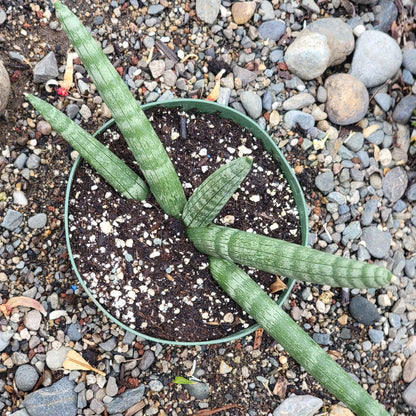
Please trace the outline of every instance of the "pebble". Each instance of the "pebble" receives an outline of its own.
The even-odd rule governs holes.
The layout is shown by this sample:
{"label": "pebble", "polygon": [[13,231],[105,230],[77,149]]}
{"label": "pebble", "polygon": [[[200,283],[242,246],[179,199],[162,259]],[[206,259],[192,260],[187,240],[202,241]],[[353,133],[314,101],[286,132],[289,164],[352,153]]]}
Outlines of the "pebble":
{"label": "pebble", "polygon": [[349,149],[354,152],[357,152],[361,150],[363,146],[364,142],[364,137],[362,133],[356,132],[351,135],[344,141],[344,145]]}
{"label": "pebble", "polygon": [[165,61],[163,60],[154,60],[149,63],[149,68],[151,72],[153,78],[155,79],[163,75],[165,71],[166,66],[165,65]]}
{"label": "pebble", "polygon": [[234,21],[237,25],[241,25],[247,23],[253,16],[256,9],[256,1],[247,1],[245,2],[234,2],[231,8],[232,16]]}
{"label": "pebble", "polygon": [[[9,98],[11,90],[9,75],[5,67],[4,66],[2,61],[0,61],[0,114],[3,113],[8,103]],[[1,8],[0,10],[0,20],[1,18],[1,11],[5,12]]]}
{"label": "pebble", "polygon": [[378,226],[371,226],[363,228],[362,236],[362,240],[366,243],[366,247],[370,254],[374,257],[380,259],[385,258],[388,254],[390,248],[391,240],[391,236],[389,231],[383,231],[376,227]]}
{"label": "pebble", "polygon": [[10,209],[6,212],[6,214],[0,226],[12,232],[19,227],[23,220],[23,214],[17,211]]}
{"label": "pebble", "polygon": [[40,312],[36,310],[31,310],[25,314],[23,321],[23,323],[28,330],[37,331],[39,330],[41,322],[42,322],[42,316]]}
{"label": "pebble", "polygon": [[208,398],[210,394],[210,390],[209,387],[206,383],[202,382],[198,382],[194,384],[187,384],[186,383],[185,388],[190,396],[194,396],[193,397],[198,400],[203,400]]}
{"label": "pebble", "polygon": [[416,201],[416,183],[413,183],[409,188],[406,195],[409,201]]}
{"label": "pebble", "polygon": [[371,325],[379,320],[380,316],[375,305],[373,304],[367,299],[361,296],[354,296],[351,301],[349,305],[349,310],[354,319],[359,322],[367,326]]}
{"label": "pebble", "polygon": [[51,386],[40,389],[27,395],[23,402],[23,404],[31,416],[59,415],[74,416],[77,414],[77,393],[74,392],[75,383],[67,377],[63,377]]}
{"label": "pebble", "polygon": [[13,337],[14,333],[13,331],[0,331],[0,352],[4,351],[9,345],[9,342],[12,337]]}
{"label": "pebble", "polygon": [[403,368],[403,376],[402,374],[403,380],[407,383],[411,383],[412,381],[416,379],[416,354],[413,354],[413,355],[409,357],[405,364]]}
{"label": "pebble", "polygon": [[161,4],[153,4],[149,6],[148,10],[148,14],[153,15],[157,15],[161,13],[164,9],[164,6]]}
{"label": "pebble", "polygon": [[396,105],[392,114],[393,120],[397,123],[405,124],[408,123],[413,113],[416,108],[416,95],[408,95],[400,100],[398,104]]}
{"label": "pebble", "polygon": [[24,153],[20,153],[17,158],[16,158],[14,162],[14,166],[18,169],[23,169],[25,165],[28,158],[28,156]]}
{"label": "pebble", "polygon": [[28,226],[33,229],[42,228],[46,225],[47,221],[47,215],[43,213],[39,213],[32,216],[28,219]]}
{"label": "pebble", "polygon": [[17,205],[26,206],[28,203],[28,201],[24,192],[22,191],[14,191],[13,194],[13,203]]}
{"label": "pebble", "polygon": [[327,194],[333,191],[335,186],[334,175],[332,171],[329,171],[321,173],[315,177],[315,185],[322,193]]}
{"label": "pebble", "polygon": [[108,396],[113,397],[117,395],[118,393],[118,388],[116,378],[112,376],[109,376],[106,386],[106,390],[105,391]]}
{"label": "pebble", "polygon": [[416,380],[413,380],[407,387],[404,391],[402,395],[403,399],[408,406],[412,407],[416,407]]}
{"label": "pebble", "polygon": [[357,41],[351,65],[350,74],[361,80],[368,89],[382,84],[389,79],[393,77],[400,68],[402,61],[402,53],[400,48],[396,41],[391,37],[383,32],[376,30],[367,30],[361,35]]}
{"label": "pebble", "polygon": [[324,73],[330,61],[331,52],[330,51],[326,36],[320,34],[307,31],[295,39],[287,49],[284,58],[290,72],[296,75],[303,80],[310,80],[318,77]]}
{"label": "pebble", "polygon": [[26,166],[27,168],[32,170],[37,169],[40,165],[41,160],[39,156],[34,154],[32,154],[27,158],[26,162]]}
{"label": "pebble", "polygon": [[330,56],[328,66],[338,65],[345,61],[348,55],[349,55],[353,52],[355,44],[354,37],[351,26],[346,23],[340,18],[332,18],[330,17],[317,20],[307,26],[306,30],[324,35],[326,38],[330,52]]}
{"label": "pebble", "polygon": [[377,103],[382,109],[385,113],[386,112],[391,108],[392,104],[392,99],[390,95],[386,93],[380,92],[374,96],[374,98]]}
{"label": "pebble", "polygon": [[403,67],[407,69],[409,71],[414,75],[416,75],[416,49],[407,49],[403,51]]}
{"label": "pebble", "polygon": [[366,88],[364,84],[352,75],[346,74],[337,74],[329,76],[325,82],[325,87],[327,91],[327,99],[325,109],[330,121],[339,125],[347,125],[355,123],[361,120],[367,113],[369,105],[369,96]]}
{"label": "pebble", "polygon": [[61,368],[62,368],[63,362],[65,361],[67,353],[69,349],[68,347],[62,346],[58,349],[52,349],[46,352],[46,365],[52,370],[57,370]]}
{"label": "pebble", "polygon": [[197,17],[207,24],[212,24],[216,21],[218,14],[220,10],[221,0],[196,0],[196,11]]}
{"label": "pebble", "polygon": [[143,384],[138,387],[134,389],[127,390],[108,404],[106,409],[109,414],[119,414],[124,412],[131,407],[142,400],[145,391],[145,387]]}
{"label": "pebble", "polygon": [[237,65],[233,67],[233,72],[235,79],[239,79],[241,82],[242,87],[244,87],[251,82],[257,79],[257,74],[244,68],[242,68]]}
{"label": "pebble", "polygon": [[53,51],[51,51],[40,61],[36,64],[33,70],[33,81],[36,83],[44,83],[51,79],[53,79],[57,77],[59,73],[56,59],[55,55]]}
{"label": "pebble", "polygon": [[251,118],[256,119],[260,117],[261,116],[262,108],[262,104],[261,97],[257,94],[251,91],[244,91],[241,95],[240,99],[243,106],[246,111]]}
{"label": "pebble", "polygon": [[152,365],[155,360],[155,356],[153,351],[151,350],[146,350],[144,353],[140,362],[139,365],[140,370],[144,371],[150,368],[151,364]]}
{"label": "pebble", "polygon": [[149,381],[148,385],[151,391],[155,392],[159,392],[163,390],[163,383],[159,380],[155,379]]}
{"label": "pebble", "polygon": [[259,12],[259,13],[262,17],[262,21],[273,20],[275,17],[274,9],[272,3],[266,0],[263,0],[260,5]]}
{"label": "pebble", "polygon": [[379,203],[377,199],[370,199],[365,203],[364,208],[364,210],[362,214],[361,220],[361,224],[364,226],[368,226],[372,223],[374,216],[377,211]]}
{"label": "pebble", "polygon": [[116,337],[112,337],[110,338],[104,342],[99,344],[99,347],[105,351],[110,352],[114,350],[117,346],[117,344],[118,342]]}
{"label": "pebble", "polygon": [[77,322],[73,323],[72,323],[68,326],[67,333],[68,336],[71,341],[79,341],[82,337],[82,329],[81,325]]}
{"label": "pebble", "polygon": [[384,335],[383,331],[371,328],[368,333],[369,333],[369,337],[372,342],[375,343],[382,343],[380,342],[384,339]]}
{"label": "pebble", "polygon": [[37,124],[36,128],[38,132],[39,132],[43,135],[48,135],[50,134],[52,129],[50,124],[48,122],[44,120],[40,120]]}
{"label": "pebble", "polygon": [[15,381],[17,389],[24,392],[28,392],[32,390],[35,386],[39,378],[39,374],[34,367],[28,364],[24,364],[17,368],[15,375]]}
{"label": "pebble", "polygon": [[280,20],[270,20],[264,22],[259,26],[258,31],[259,35],[265,40],[270,39],[268,40],[277,41],[282,37],[286,30],[286,26],[284,22]]}
{"label": "pebble", "polygon": [[273,416],[285,416],[289,415],[304,416],[312,416],[316,414],[322,406],[324,402],[320,399],[309,395],[293,395],[283,401],[273,412]]}
{"label": "pebble", "polygon": [[404,194],[407,188],[408,182],[408,178],[405,169],[399,166],[397,166],[387,172],[383,179],[382,184],[384,194],[391,202],[395,202],[401,198]]}
{"label": "pebble", "polygon": [[398,16],[398,11],[394,1],[390,0],[382,0],[378,3],[377,7],[379,11],[375,13],[374,18],[374,29],[381,31],[386,33],[390,31],[393,24],[396,20]]}
{"label": "pebble", "polygon": [[332,343],[330,334],[324,333],[314,333],[313,335],[313,339],[317,344],[322,345],[331,345]]}
{"label": "pebble", "polygon": [[309,114],[302,111],[296,110],[292,110],[285,113],[284,117],[284,121],[286,125],[290,128],[296,127],[297,125],[306,131],[313,127],[315,125],[315,121],[313,117]]}
{"label": "pebble", "polygon": [[283,109],[287,111],[292,110],[297,110],[307,106],[312,105],[315,101],[315,99],[311,94],[307,93],[300,93],[291,97],[284,101],[283,105]]}
{"label": "pebble", "polygon": [[0,9],[0,25],[4,24],[4,23],[6,20],[7,19],[7,15],[5,11],[3,10],[5,9]]}
{"label": "pebble", "polygon": [[68,104],[68,105],[66,108],[66,112],[67,116],[71,119],[75,119],[80,109],[77,104],[70,103],[72,104]]}
{"label": "pebble", "polygon": [[302,0],[301,4],[305,9],[310,11],[313,13],[319,14],[320,12],[320,8],[316,3],[314,0]]}
{"label": "pebble", "polygon": [[350,410],[345,407],[341,405],[335,405],[331,410],[329,414],[329,416],[354,416],[354,415]]}

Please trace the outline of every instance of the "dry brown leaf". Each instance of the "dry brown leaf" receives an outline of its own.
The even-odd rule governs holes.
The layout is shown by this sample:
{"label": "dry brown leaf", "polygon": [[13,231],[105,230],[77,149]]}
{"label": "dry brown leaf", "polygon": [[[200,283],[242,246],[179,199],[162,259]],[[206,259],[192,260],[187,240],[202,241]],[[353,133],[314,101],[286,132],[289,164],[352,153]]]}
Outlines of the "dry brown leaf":
{"label": "dry brown leaf", "polygon": [[269,288],[270,292],[270,293],[274,293],[278,292],[287,288],[287,285],[282,281],[280,279],[277,275],[276,278],[275,282],[272,283]]}
{"label": "dry brown leaf", "polygon": [[126,411],[125,416],[132,416],[134,415],[141,410],[146,406],[145,402],[143,400],[131,407]]}
{"label": "dry brown leaf", "polygon": [[63,368],[69,370],[74,370],[93,371],[105,377],[105,373],[93,367],[78,353],[71,349],[67,352],[65,361],[63,363]]}
{"label": "dry brown leaf", "polygon": [[47,313],[43,306],[37,300],[23,296],[11,298],[4,304],[0,304],[0,310],[6,317],[10,314],[13,308],[20,306],[22,306],[36,309],[40,312],[46,317]]}
{"label": "dry brown leaf", "polygon": [[255,332],[255,337],[253,345],[253,348],[254,350],[259,348],[261,344],[263,332],[264,332],[263,328],[258,328]]}
{"label": "dry brown leaf", "polygon": [[206,100],[211,101],[215,101],[218,99],[220,91],[220,82],[221,78],[226,71],[227,70],[223,69],[216,75],[215,79],[215,83],[216,82],[214,87],[210,94],[207,96]]}

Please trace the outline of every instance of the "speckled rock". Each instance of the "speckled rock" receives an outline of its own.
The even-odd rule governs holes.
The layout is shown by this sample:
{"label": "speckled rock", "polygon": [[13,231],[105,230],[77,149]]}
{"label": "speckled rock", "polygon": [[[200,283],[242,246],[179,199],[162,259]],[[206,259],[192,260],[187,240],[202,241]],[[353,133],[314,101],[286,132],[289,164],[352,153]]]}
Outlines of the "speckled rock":
{"label": "speckled rock", "polygon": [[221,0],[196,0],[196,13],[198,18],[204,22],[209,24],[213,24],[216,20],[220,9]]}
{"label": "speckled rock", "polygon": [[327,68],[331,58],[331,54],[326,36],[316,33],[306,31],[299,35],[295,40],[287,49],[285,55],[285,61],[288,67],[289,71],[304,80],[310,80],[316,78],[324,73]]}
{"label": "speckled rock", "polygon": [[15,376],[16,387],[20,390],[26,392],[31,391],[34,387],[39,379],[39,375],[35,368],[29,364],[25,364],[18,367],[16,371]]}
{"label": "speckled rock", "polygon": [[9,76],[7,71],[4,66],[2,61],[0,61],[0,114],[4,111],[7,105],[11,89]]}
{"label": "speckled rock", "polygon": [[402,53],[400,48],[396,41],[391,37],[383,32],[376,30],[368,30],[363,33],[357,41],[351,65],[350,74],[354,76],[364,83],[364,85],[368,88],[380,85],[394,76],[401,66],[402,60]]}
{"label": "speckled rock", "polygon": [[325,85],[328,96],[325,109],[331,122],[340,125],[347,125],[355,123],[361,120],[367,113],[369,105],[369,97],[368,92],[364,84],[352,75],[346,74],[336,74],[331,76],[326,80]]}
{"label": "speckled rock", "polygon": [[347,24],[340,18],[326,18],[320,19],[306,26],[306,30],[324,35],[327,39],[328,44],[330,51],[330,58],[328,64],[328,66],[338,65],[345,61],[348,55],[352,53],[355,44],[354,37],[351,26]]}
{"label": "speckled rock", "polygon": [[231,10],[233,19],[235,23],[239,25],[247,23],[252,17],[256,9],[256,1],[247,1],[245,2],[236,2],[232,4]]}

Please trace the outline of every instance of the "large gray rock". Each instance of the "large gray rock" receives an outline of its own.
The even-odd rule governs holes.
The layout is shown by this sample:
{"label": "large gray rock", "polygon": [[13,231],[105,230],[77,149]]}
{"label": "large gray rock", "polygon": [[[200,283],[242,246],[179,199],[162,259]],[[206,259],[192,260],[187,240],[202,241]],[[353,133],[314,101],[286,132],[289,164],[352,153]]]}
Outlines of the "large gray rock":
{"label": "large gray rock", "polygon": [[396,20],[398,15],[398,10],[395,4],[394,0],[381,0],[379,4],[377,5],[378,11],[375,13],[373,25],[374,29],[382,31],[387,33],[391,29],[392,25]]}
{"label": "large gray rock", "polygon": [[59,415],[74,416],[77,414],[77,393],[74,391],[75,383],[68,378],[70,377],[64,377],[52,385],[52,386],[41,389],[27,395],[23,403],[28,412],[32,416]]}
{"label": "large gray rock", "polygon": [[326,36],[330,52],[330,58],[328,66],[338,65],[345,61],[348,55],[353,52],[355,43],[353,32],[351,26],[347,24],[340,18],[325,18],[317,20],[306,27],[306,30]]}
{"label": "large gray rock", "polygon": [[10,94],[11,89],[9,76],[7,71],[4,66],[2,61],[0,61],[0,114],[4,111],[7,105]]}
{"label": "large gray rock", "polygon": [[33,72],[34,77],[33,80],[36,83],[43,83],[58,76],[58,67],[55,55],[53,51],[51,51],[40,61],[35,65]]}
{"label": "large gray rock", "polygon": [[327,39],[324,35],[317,33],[306,31],[299,35],[295,40],[287,49],[284,58],[290,72],[296,75],[303,80],[310,80],[318,77],[324,73],[330,63],[331,54]]}
{"label": "large gray rock", "polygon": [[356,46],[351,65],[350,74],[362,81],[367,88],[375,87],[382,84],[386,81],[394,76],[401,67],[402,59],[402,53],[400,48],[396,41],[391,37],[383,32],[375,30],[369,30],[364,32],[356,42]]}
{"label": "large gray rock", "polygon": [[400,100],[396,106],[393,112],[392,116],[393,120],[397,123],[403,124],[407,124],[412,116],[413,112],[416,108],[416,95],[408,95]]}
{"label": "large gray rock", "polygon": [[204,22],[209,24],[213,24],[217,18],[220,8],[221,0],[196,0],[196,13],[198,18]]}

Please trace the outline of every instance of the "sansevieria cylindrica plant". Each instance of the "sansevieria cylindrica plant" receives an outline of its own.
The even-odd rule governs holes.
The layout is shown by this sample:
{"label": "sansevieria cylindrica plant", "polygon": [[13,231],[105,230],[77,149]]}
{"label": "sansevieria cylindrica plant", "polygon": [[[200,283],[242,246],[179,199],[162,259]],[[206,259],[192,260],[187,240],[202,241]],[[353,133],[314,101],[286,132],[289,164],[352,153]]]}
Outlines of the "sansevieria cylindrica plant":
{"label": "sansevieria cylindrica plant", "polygon": [[240,263],[284,276],[311,282],[335,286],[364,288],[383,286],[391,281],[392,275],[389,271],[377,266],[335,256],[315,250],[263,236],[214,225],[213,221],[230,197],[234,194],[249,171],[252,163],[250,158],[238,158],[223,166],[205,180],[186,202],[181,183],[165,150],[146,117],[122,80],[96,42],[72,12],[60,2],[55,2],[56,13],[69,38],[113,116],[129,147],[136,159],[146,181],[143,181],[116,156],[98,141],[49,104],[32,95],[27,96],[28,100],[43,116],[84,158],[106,180],[125,197],[142,200],[147,197],[148,187],[165,213],[182,219],[189,238],[197,249],[209,256],[211,275],[228,294],[293,356],[297,361],[338,399],[360,416],[389,416],[388,412],[361,387],[328,355],[243,271],[234,263]]}

